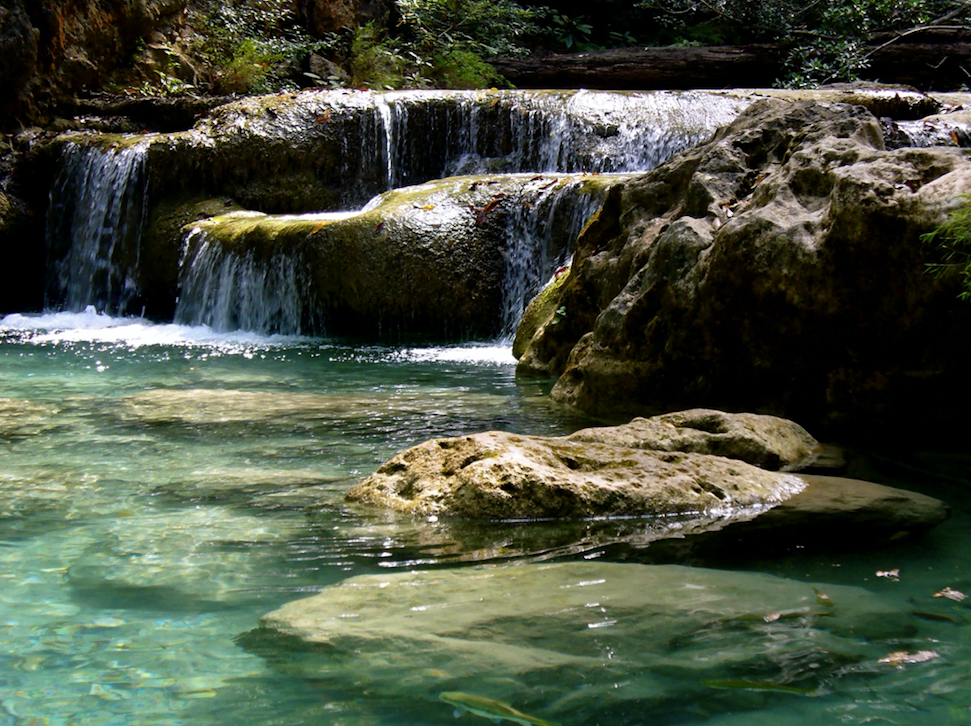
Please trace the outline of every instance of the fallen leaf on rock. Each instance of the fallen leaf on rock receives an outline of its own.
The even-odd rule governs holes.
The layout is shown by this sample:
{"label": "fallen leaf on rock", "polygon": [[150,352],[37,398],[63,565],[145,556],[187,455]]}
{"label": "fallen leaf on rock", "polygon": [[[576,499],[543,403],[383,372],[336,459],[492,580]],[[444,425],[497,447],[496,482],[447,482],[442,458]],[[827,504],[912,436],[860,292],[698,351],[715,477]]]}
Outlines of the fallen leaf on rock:
{"label": "fallen leaf on rock", "polygon": [[944,597],[959,602],[965,600],[967,596],[962,592],[955,590],[948,586],[946,586],[936,593],[935,592],[934,597]]}
{"label": "fallen leaf on rock", "polygon": [[880,659],[879,663],[897,666],[902,666],[908,664],[922,663],[940,657],[938,652],[930,650],[925,650],[912,653],[905,651],[895,651]]}
{"label": "fallen leaf on rock", "polygon": [[768,623],[776,621],[781,618],[781,613],[777,612],[773,612],[768,614],[763,617],[763,620]]}
{"label": "fallen leaf on rock", "polygon": [[830,597],[825,593],[814,587],[814,591],[816,595],[816,599],[818,603],[827,607],[835,607],[835,605]]}
{"label": "fallen leaf on rock", "polygon": [[895,581],[899,580],[900,570],[898,569],[891,569],[893,570],[881,571],[876,571],[876,577],[887,578]]}

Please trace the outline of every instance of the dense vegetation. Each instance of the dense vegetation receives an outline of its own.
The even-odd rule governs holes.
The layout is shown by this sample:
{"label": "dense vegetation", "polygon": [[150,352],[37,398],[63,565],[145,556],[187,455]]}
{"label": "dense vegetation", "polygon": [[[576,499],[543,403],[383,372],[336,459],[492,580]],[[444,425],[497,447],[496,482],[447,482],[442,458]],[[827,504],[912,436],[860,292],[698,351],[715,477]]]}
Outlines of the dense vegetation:
{"label": "dense vegetation", "polygon": [[[264,92],[299,86],[396,88],[415,87],[476,88],[504,84],[487,61],[491,58],[624,47],[684,45],[782,44],[789,54],[779,85],[803,88],[829,82],[852,80],[866,68],[873,49],[929,27],[942,28],[971,25],[971,4],[966,0],[685,0],[598,1],[546,0],[548,4],[519,0],[386,0],[388,17],[312,38],[297,20],[292,3],[281,0],[239,0],[236,4],[204,0],[190,5],[189,24],[194,32],[189,55],[200,60],[207,71],[197,82],[210,92]],[[163,69],[142,90],[171,94],[193,90]],[[312,56],[327,62],[311,67],[306,60]]]}

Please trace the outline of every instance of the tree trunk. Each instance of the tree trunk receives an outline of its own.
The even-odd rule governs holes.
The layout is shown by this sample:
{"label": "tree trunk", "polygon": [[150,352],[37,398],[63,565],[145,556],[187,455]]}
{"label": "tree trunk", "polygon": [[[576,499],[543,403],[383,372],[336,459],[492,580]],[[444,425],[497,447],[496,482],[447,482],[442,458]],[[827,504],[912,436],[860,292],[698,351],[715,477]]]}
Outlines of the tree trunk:
{"label": "tree trunk", "polygon": [[[501,59],[492,62],[497,70],[514,85],[521,88],[581,88],[612,90],[637,90],[746,87],[765,87],[774,85],[783,75],[783,63],[789,51],[789,45],[767,45],[618,49],[572,54],[562,54],[527,60]],[[871,44],[870,66],[860,73],[861,79],[913,85],[923,90],[954,90],[971,83],[971,29],[928,29],[909,35],[887,35],[874,37]]]}

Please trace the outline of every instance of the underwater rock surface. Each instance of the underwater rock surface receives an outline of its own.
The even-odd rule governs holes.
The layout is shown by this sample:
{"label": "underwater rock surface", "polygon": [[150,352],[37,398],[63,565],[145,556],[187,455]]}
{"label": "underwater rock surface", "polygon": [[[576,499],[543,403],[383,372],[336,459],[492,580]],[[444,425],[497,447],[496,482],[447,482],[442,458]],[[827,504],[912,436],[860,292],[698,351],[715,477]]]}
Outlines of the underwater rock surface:
{"label": "underwater rock surface", "polygon": [[[387,573],[353,577],[314,596],[292,602],[262,617],[259,628],[240,636],[242,646],[265,657],[273,668],[285,673],[385,696],[425,694],[434,700],[441,691],[464,691],[502,700],[536,717],[584,722],[580,715],[594,708],[601,717],[638,699],[654,703],[712,692],[707,679],[733,678],[768,679],[812,693],[839,668],[879,657],[887,649],[880,642],[913,634],[907,611],[861,588],[810,584],[767,575],[670,566],[576,562]],[[713,638],[723,643],[714,658]]]}

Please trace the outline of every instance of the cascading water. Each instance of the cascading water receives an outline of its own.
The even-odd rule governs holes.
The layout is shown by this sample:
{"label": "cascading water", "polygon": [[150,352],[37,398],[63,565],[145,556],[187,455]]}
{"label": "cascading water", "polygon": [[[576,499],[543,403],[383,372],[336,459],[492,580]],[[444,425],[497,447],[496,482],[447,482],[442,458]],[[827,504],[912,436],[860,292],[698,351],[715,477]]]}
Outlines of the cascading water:
{"label": "cascading water", "polygon": [[52,189],[47,222],[47,242],[49,269],[45,307],[78,312],[91,305],[100,312],[128,315],[140,309],[138,276],[142,232],[146,217],[148,178],[146,162],[146,146],[141,144],[107,151],[93,147],[81,148],[73,143],[65,147],[61,168]]}
{"label": "cascading water", "polygon": [[[157,143],[169,146],[152,156],[153,163],[171,153],[183,154],[221,144],[278,148],[281,138],[307,149],[328,148],[339,153],[340,163],[310,167],[304,178],[330,192],[307,193],[306,200],[338,199],[346,208],[358,208],[375,193],[453,175],[490,174],[648,171],[680,150],[700,142],[737,115],[750,100],[712,93],[632,93],[553,91],[454,92],[418,91],[379,93],[338,91],[301,93],[275,105],[271,114],[252,99],[183,135],[157,136],[114,150],[68,144],[52,196],[48,228],[49,274],[47,306],[77,311],[89,306],[114,314],[136,314],[144,308],[138,281],[152,271],[140,270],[141,232],[147,212],[147,149]],[[228,329],[239,328],[292,333],[306,328],[307,309],[287,296],[301,297],[292,260],[224,253],[204,241],[182,262],[177,320]],[[563,244],[551,244],[551,218],[561,219],[566,198],[558,191],[555,204],[541,201],[509,217],[501,329],[510,336],[526,301],[562,260]],[[266,189],[265,168],[247,171],[242,164],[224,173],[215,171],[199,182],[213,193],[234,196],[248,174],[256,174]],[[574,237],[596,204],[587,197],[574,195],[571,221],[560,231]],[[162,170],[152,191],[164,197],[169,191],[156,188],[172,183],[170,170]],[[200,164],[219,157],[199,153]],[[245,198],[259,199],[259,191],[246,193]]]}
{"label": "cascading water", "polygon": [[504,262],[502,328],[501,338],[508,341],[513,338],[526,305],[537,294],[553,272],[566,263],[573,251],[573,241],[602,202],[601,195],[585,193],[577,188],[583,180],[572,180],[564,187],[543,178],[528,183],[534,196],[529,203],[516,205],[508,217]]}
{"label": "cascading water", "polygon": [[462,174],[548,172],[647,172],[672,155],[709,137],[718,127],[730,122],[747,102],[725,95],[695,93],[535,92],[408,92],[375,93],[374,102],[383,132],[372,142],[380,144],[389,188],[419,183],[434,178]]}
{"label": "cascading water", "polygon": [[272,334],[296,335],[302,332],[305,306],[309,306],[297,269],[297,260],[282,254],[275,254],[266,259],[259,259],[251,252],[241,255],[224,250],[220,245],[212,243],[200,229],[194,229],[185,240],[181,266],[180,294],[174,317],[176,323],[193,326],[205,325],[218,332],[241,330]]}

